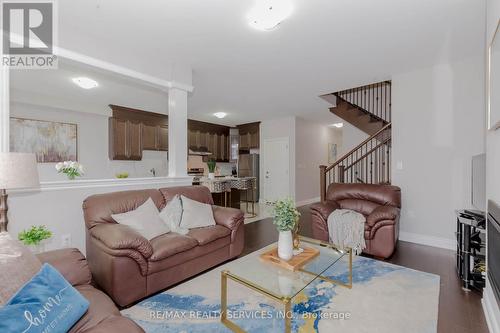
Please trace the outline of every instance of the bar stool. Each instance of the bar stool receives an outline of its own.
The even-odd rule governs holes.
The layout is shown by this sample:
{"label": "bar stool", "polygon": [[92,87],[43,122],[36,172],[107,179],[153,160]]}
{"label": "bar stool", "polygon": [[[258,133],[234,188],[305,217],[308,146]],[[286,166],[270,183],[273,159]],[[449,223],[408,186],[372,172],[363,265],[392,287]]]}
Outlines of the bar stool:
{"label": "bar stool", "polygon": [[227,207],[227,193],[231,191],[231,183],[227,181],[223,180],[216,180],[218,181],[210,180],[201,180],[199,185],[203,185],[209,189],[211,193],[224,193],[224,207]]}
{"label": "bar stool", "polygon": [[[255,201],[254,203],[256,188],[256,177],[246,177],[240,178],[232,181],[231,187],[238,189],[240,191],[246,191],[246,212],[245,217],[250,218],[256,217],[257,215],[255,212]],[[251,212],[249,209],[249,199],[251,197],[250,207],[251,205]]]}

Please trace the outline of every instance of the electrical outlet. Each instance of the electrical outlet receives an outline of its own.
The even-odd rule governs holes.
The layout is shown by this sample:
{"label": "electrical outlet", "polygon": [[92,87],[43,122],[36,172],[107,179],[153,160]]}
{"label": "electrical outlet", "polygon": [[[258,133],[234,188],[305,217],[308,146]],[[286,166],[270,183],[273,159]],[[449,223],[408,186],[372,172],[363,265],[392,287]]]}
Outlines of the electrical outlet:
{"label": "electrical outlet", "polygon": [[61,236],[61,243],[62,247],[70,247],[71,245],[71,235],[69,234],[65,234]]}
{"label": "electrical outlet", "polygon": [[396,169],[399,170],[403,170],[403,161],[397,161],[396,165]]}

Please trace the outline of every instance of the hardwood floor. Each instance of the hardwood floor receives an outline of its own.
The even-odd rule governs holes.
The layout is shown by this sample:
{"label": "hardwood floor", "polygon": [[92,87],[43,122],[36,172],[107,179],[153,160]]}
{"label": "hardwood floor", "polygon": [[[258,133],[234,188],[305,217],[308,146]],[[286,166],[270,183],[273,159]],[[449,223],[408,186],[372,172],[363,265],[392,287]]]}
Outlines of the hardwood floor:
{"label": "hardwood floor", "polygon": [[[438,333],[487,333],[488,330],[481,304],[481,294],[475,291],[466,292],[462,290],[460,281],[456,274],[455,267],[455,255],[453,251],[421,245],[400,241],[397,249],[393,256],[387,261],[394,264],[439,275],[441,279],[439,303]],[[243,255],[253,252],[277,240],[278,234],[270,218],[245,225],[245,247]],[[301,219],[301,233],[305,236],[311,236],[311,223],[309,206],[299,207],[302,214]]]}

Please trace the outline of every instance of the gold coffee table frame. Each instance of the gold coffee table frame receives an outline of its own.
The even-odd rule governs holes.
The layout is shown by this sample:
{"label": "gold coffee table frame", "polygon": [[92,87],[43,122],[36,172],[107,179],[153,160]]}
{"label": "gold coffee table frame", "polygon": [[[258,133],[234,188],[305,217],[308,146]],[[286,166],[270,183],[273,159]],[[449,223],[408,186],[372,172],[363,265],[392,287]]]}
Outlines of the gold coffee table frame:
{"label": "gold coffee table frame", "polygon": [[[290,315],[292,300],[293,297],[286,297],[278,295],[246,279],[240,277],[227,270],[221,271],[221,322],[235,333],[246,333],[242,328],[227,318],[227,285],[228,279],[232,280],[273,300],[283,305],[285,313],[284,317],[285,323],[285,333],[291,333],[291,325],[292,315]],[[333,245],[328,243],[306,237],[299,236],[301,242],[309,243],[321,246],[322,247],[329,248],[342,254],[342,256],[336,261],[323,270],[319,275],[302,269],[298,271],[315,276],[315,279],[308,283],[304,288],[317,279],[325,281],[351,289],[352,289],[352,249],[348,249],[343,251],[338,249]],[[346,255],[349,255],[349,282],[345,283],[341,281],[331,279],[321,275]]]}

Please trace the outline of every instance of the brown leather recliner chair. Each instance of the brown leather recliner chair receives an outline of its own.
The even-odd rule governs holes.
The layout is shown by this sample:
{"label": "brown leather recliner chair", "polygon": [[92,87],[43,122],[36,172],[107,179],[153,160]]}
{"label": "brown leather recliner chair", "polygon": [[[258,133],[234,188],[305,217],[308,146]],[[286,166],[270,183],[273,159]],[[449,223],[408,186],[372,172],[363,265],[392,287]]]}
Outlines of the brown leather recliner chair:
{"label": "brown leather recliner chair", "polygon": [[244,248],[244,213],[238,209],[213,206],[213,212],[216,225],[210,227],[191,229],[186,236],[171,232],[157,237],[149,241],[126,225],[120,225],[113,220],[110,215],[134,210],[150,197],[160,210],[177,194],[185,196],[193,200],[213,205],[213,201],[210,191],[205,186],[187,186],[158,189],[126,191],[94,195],[85,200],[83,206],[86,229],[86,244],[87,260],[93,276],[98,285],[120,306],[126,306],[239,255]]}
{"label": "brown leather recliner chair", "polygon": [[395,249],[399,234],[399,222],[401,203],[401,191],[399,187],[390,185],[356,184],[345,184],[330,184],[327,190],[326,199],[324,202],[311,205],[312,223],[312,229],[313,237],[320,240],[328,241],[329,237],[327,220],[329,215],[336,209],[350,209],[360,213],[366,217],[365,230],[365,235],[366,247],[363,252],[379,258],[387,258],[391,256]]}

